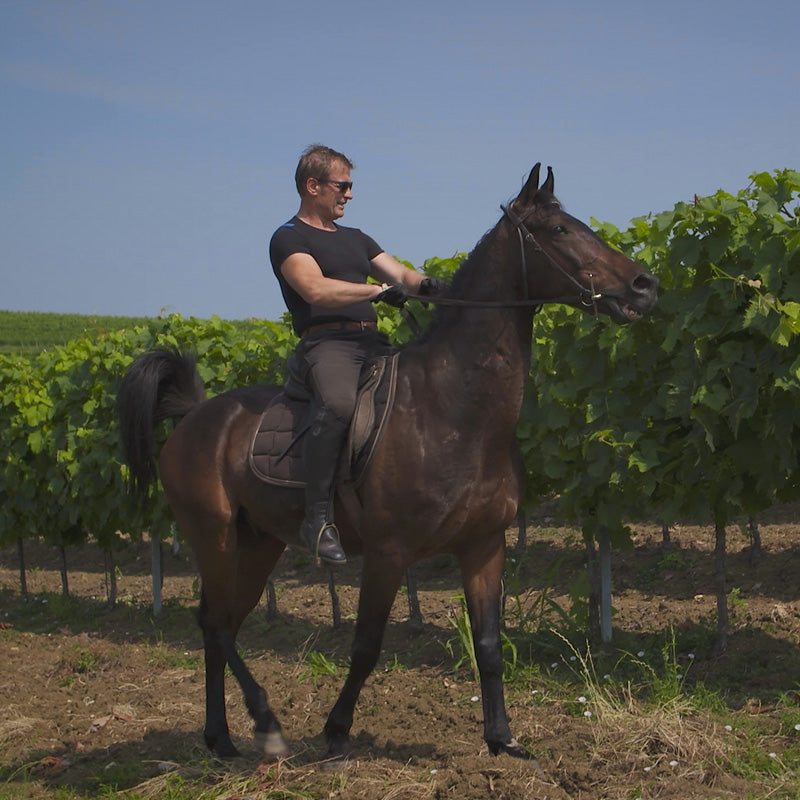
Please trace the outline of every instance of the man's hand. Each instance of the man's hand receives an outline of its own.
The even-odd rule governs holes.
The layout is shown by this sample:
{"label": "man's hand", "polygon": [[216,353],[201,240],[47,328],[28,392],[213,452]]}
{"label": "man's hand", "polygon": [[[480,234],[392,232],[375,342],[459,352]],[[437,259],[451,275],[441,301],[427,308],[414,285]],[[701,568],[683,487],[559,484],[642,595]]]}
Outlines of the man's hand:
{"label": "man's hand", "polygon": [[448,287],[448,283],[436,278],[423,278],[419,285],[418,292],[419,296],[433,296],[438,295],[445,291]]}
{"label": "man's hand", "polygon": [[407,302],[409,293],[403,284],[395,284],[388,287],[371,299],[373,303],[384,302],[395,307],[400,308]]}

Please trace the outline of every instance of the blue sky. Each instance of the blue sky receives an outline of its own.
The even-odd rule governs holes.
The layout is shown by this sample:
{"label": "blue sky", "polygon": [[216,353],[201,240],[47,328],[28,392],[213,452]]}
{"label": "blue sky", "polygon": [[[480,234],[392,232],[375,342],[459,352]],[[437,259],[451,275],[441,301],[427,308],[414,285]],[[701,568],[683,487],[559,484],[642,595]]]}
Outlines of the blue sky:
{"label": "blue sky", "polygon": [[739,0],[656,3],[618,0],[558,3],[430,0],[273,3],[268,0],[116,0],[0,0],[0,309],[151,316],[166,312],[203,317],[278,319],[284,308],[266,254],[270,233],[298,209],[292,174],[306,144],[320,141],[348,154],[354,162],[354,197],[342,222],[368,231],[388,252],[419,265],[426,258],[468,251],[499,218],[499,205],[515,195],[535,161],[554,166],[557,194],[571,214],[626,226],[631,219],[721,189],[736,193],[753,172],[800,166],[800,113],[797,46],[800,6],[795,0],[745,4]]}

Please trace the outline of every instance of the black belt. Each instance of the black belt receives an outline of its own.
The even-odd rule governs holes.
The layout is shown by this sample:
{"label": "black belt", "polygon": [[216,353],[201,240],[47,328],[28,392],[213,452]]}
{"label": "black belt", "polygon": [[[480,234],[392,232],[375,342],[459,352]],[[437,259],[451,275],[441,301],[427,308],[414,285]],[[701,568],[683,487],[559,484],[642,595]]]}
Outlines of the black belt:
{"label": "black belt", "polygon": [[377,323],[373,321],[340,321],[334,322],[313,324],[306,327],[301,334],[301,338],[314,332],[327,330],[332,331],[356,331],[377,330]]}

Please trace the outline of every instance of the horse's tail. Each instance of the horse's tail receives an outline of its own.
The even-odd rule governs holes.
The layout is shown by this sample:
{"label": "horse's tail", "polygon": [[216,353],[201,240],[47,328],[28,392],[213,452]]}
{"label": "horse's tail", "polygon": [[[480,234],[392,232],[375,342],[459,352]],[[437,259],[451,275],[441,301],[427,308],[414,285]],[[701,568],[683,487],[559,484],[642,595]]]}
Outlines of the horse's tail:
{"label": "horse's tail", "polygon": [[206,397],[202,381],[197,371],[195,354],[175,348],[160,348],[143,353],[133,361],[121,381],[117,403],[123,454],[129,469],[129,490],[143,505],[146,501],[150,487],[157,479],[155,455],[155,427],[161,421],[168,418],[180,418]]}

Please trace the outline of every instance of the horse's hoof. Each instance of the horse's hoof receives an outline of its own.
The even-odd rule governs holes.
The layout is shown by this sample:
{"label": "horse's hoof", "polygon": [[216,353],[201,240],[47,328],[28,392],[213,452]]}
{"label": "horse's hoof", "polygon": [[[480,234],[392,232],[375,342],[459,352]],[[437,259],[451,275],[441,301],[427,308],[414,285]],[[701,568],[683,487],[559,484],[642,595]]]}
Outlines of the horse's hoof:
{"label": "horse's hoof", "polygon": [[287,757],[289,754],[289,750],[280,731],[266,732],[256,731],[254,735],[254,740],[264,756],[270,759],[278,759]]}
{"label": "horse's hoof", "polygon": [[486,742],[490,753],[495,756],[502,753],[513,757],[525,760],[532,761],[536,760],[530,752],[513,737],[507,742]]}
{"label": "horse's hoof", "polygon": [[211,740],[206,737],[206,743],[209,750],[217,757],[223,759],[230,759],[240,757],[240,752],[233,744],[230,738],[215,740]]}
{"label": "horse's hoof", "polygon": [[514,738],[506,742],[486,742],[491,755],[496,756],[502,753],[510,756],[516,758],[526,761],[528,765],[541,780],[549,782],[549,780],[532,753]]}
{"label": "horse's hoof", "polygon": [[343,734],[330,734],[327,736],[328,742],[328,750],[326,756],[327,761],[323,763],[334,763],[339,762],[343,764],[349,757],[351,750],[351,744],[349,735]]}
{"label": "horse's hoof", "polygon": [[321,770],[327,772],[333,772],[344,769],[348,764],[348,756],[329,756],[324,760],[320,761],[318,765]]}

